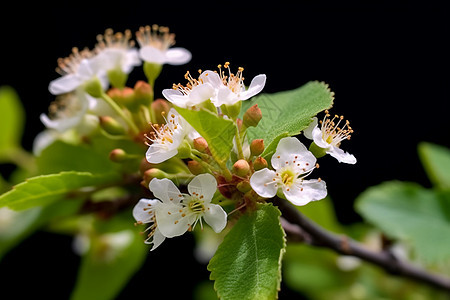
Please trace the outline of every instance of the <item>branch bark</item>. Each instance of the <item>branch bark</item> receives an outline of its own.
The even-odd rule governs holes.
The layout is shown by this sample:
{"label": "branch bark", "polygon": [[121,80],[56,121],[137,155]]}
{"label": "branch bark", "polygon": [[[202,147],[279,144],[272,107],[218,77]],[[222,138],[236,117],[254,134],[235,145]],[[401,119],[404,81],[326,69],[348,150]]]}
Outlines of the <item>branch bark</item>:
{"label": "branch bark", "polygon": [[[338,235],[327,231],[303,215],[291,204],[286,200],[275,197],[273,203],[278,206],[283,216],[288,222],[299,226],[301,230],[298,231],[290,229],[289,234],[299,235],[297,238],[304,242],[314,246],[329,248],[341,254],[354,256],[376,265],[382,268],[391,274],[413,279],[433,286],[445,290],[450,291],[450,278],[437,274],[430,273],[423,269],[413,265],[405,261],[398,260],[391,252],[387,251],[376,252],[366,248],[359,243],[344,235]],[[308,238],[305,240],[305,233]]]}

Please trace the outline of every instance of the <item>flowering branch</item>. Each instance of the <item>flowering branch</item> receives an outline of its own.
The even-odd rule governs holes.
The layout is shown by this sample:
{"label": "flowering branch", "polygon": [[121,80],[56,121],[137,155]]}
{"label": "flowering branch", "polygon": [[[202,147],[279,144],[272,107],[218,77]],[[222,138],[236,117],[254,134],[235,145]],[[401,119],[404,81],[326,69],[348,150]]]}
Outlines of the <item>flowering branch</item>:
{"label": "flowering branch", "polygon": [[[368,249],[345,235],[337,235],[327,231],[319,226],[299,212],[297,209],[286,200],[275,197],[274,202],[282,212],[282,216],[290,223],[288,226],[288,233],[293,235],[296,239],[314,246],[329,248],[341,254],[354,256],[379,266],[391,274],[410,278],[446,290],[450,291],[450,278],[435,274],[430,273],[405,261],[398,260],[390,251],[386,250],[380,252],[376,252]],[[297,225],[301,230],[295,229],[292,225]]]}

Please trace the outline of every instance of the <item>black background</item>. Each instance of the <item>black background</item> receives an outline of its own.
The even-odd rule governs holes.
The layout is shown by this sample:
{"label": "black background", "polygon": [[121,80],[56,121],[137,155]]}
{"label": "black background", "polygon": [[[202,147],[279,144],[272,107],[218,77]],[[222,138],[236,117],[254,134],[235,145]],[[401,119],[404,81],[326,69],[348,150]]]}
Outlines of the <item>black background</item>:
{"label": "black background", "polygon": [[[59,76],[55,71],[57,57],[67,56],[73,46],[93,48],[97,34],[110,27],[119,32],[130,28],[134,33],[141,25],[156,24],[168,26],[176,35],[177,46],[188,48],[193,54],[192,62],[182,66],[165,66],[156,83],[156,93],[176,82],[182,82],[185,70],[213,69],[220,63],[230,60],[232,68],[242,66],[247,80],[263,72],[268,76],[264,92],[275,92],[295,88],[311,80],[325,81],[335,93],[335,103],[332,113],[342,114],[350,121],[355,132],[351,140],[343,143],[342,148],[355,155],[359,162],[355,165],[340,164],[332,158],[321,159],[321,168],[315,173],[327,182],[328,191],[334,202],[339,220],[345,224],[361,220],[353,209],[354,198],[368,187],[387,180],[397,179],[418,182],[426,187],[430,186],[417,156],[416,146],[422,140],[450,147],[449,100],[449,11],[429,1],[427,5],[420,4],[368,2],[363,6],[352,3],[339,7],[307,2],[295,6],[279,2],[264,7],[260,5],[189,3],[178,4],[124,1],[119,4],[110,3],[100,7],[81,2],[45,7],[40,4],[13,3],[4,12],[10,19],[1,18],[0,83],[14,86],[25,106],[27,118],[23,147],[30,150],[34,136],[44,128],[39,119],[39,113],[47,111],[48,104],[54,99],[47,89],[49,82]],[[14,292],[18,300],[30,296],[43,296],[49,299],[67,299],[74,282],[79,259],[71,250],[71,238],[39,232],[6,256],[0,265],[1,292]],[[164,295],[189,299],[197,280],[209,278],[205,266],[196,262],[192,255],[193,239],[189,235],[167,242],[148,256],[147,263],[118,298],[127,299],[135,295],[155,300],[157,291],[164,290]],[[140,68],[131,74],[129,85],[144,77]],[[279,299],[291,299],[293,295],[284,285]],[[7,174],[10,166],[2,165],[2,173]]]}

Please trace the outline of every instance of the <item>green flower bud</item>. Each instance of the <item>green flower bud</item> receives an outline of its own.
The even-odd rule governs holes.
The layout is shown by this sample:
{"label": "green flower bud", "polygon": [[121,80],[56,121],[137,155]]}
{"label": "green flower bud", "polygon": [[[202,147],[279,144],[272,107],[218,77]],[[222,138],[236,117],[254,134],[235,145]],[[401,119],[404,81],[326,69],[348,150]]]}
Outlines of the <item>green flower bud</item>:
{"label": "green flower bud", "polygon": [[122,135],[126,133],[124,128],[123,127],[118,121],[113,118],[109,116],[100,116],[99,119],[100,124],[101,128],[107,132],[108,133],[115,136],[120,135]]}
{"label": "green flower bud", "polygon": [[122,149],[119,148],[112,150],[109,155],[109,159],[114,162],[121,162],[125,161],[128,157],[126,152]]}
{"label": "green flower bud", "polygon": [[249,181],[242,181],[238,183],[236,187],[240,192],[245,193],[246,193],[252,189],[250,184]]}

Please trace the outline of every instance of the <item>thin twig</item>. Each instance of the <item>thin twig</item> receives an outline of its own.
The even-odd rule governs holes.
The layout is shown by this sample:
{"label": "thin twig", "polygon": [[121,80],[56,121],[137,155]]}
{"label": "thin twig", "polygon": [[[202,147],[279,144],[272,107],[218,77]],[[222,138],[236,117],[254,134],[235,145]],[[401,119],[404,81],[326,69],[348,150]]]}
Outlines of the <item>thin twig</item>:
{"label": "thin twig", "polygon": [[[439,274],[434,274],[411,264],[405,261],[398,260],[391,252],[387,251],[376,252],[368,249],[359,243],[344,235],[338,235],[330,232],[322,228],[299,212],[296,208],[287,201],[279,198],[274,198],[274,203],[281,211],[283,216],[289,223],[297,225],[310,236],[310,241],[304,239],[305,234],[301,232],[299,238],[314,246],[329,248],[341,254],[354,256],[374,264],[386,270],[388,273],[413,279],[445,290],[450,291],[450,278],[444,276]],[[295,234],[296,230],[290,230],[289,234]]]}

